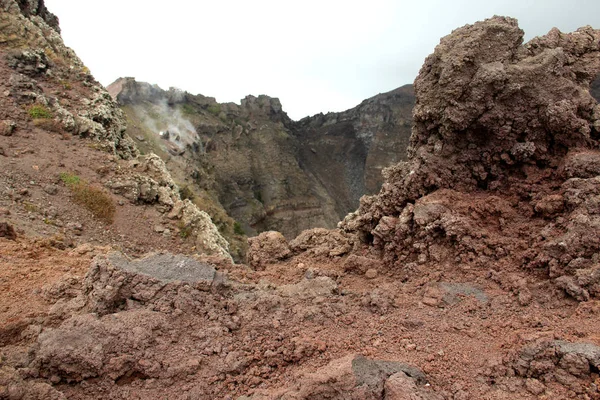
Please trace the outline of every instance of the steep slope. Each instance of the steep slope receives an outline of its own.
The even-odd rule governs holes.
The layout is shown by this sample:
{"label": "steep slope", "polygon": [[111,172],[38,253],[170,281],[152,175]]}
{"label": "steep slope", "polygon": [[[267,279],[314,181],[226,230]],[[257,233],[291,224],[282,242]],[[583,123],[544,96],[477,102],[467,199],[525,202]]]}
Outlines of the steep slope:
{"label": "steep slope", "polygon": [[355,108],[342,113],[321,114],[295,122],[288,118],[278,100],[265,96],[248,96],[238,105],[231,103],[219,104],[212,98],[172,89],[165,91],[154,85],[138,82],[131,78],[120,78],[107,89],[122,106],[130,121],[131,131],[140,148],[153,150],[162,155],[171,170],[177,170],[181,180],[206,200],[203,206],[227,212],[249,236],[268,230],[279,230],[289,237],[294,237],[303,230],[315,227],[333,227],[350,211],[357,207],[360,195],[377,191],[381,183],[380,172],[382,168],[404,159],[410,131],[410,114],[414,100],[410,85],[366,100]]}
{"label": "steep slope", "polygon": [[160,158],[151,154],[140,157],[133,141],[125,134],[126,126],[124,115],[103,87],[97,82],[71,49],[65,47],[57,29],[57,20],[45,7],[43,1],[18,1],[5,0],[0,3],[0,89],[3,94],[0,98],[0,158],[3,170],[0,176],[0,222],[15,227],[18,235],[40,235],[42,240],[62,248],[85,242],[101,245],[113,245],[134,254],[162,248],[185,251],[195,250],[229,257],[227,242],[220,235],[206,214],[180,199],[178,188]]}

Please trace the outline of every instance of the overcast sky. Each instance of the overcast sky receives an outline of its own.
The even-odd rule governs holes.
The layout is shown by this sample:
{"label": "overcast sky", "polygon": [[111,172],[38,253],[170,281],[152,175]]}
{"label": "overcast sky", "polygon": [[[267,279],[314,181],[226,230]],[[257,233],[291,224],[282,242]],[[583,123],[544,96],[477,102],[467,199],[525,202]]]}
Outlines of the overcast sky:
{"label": "overcast sky", "polygon": [[413,82],[425,57],[431,53],[441,38],[456,28],[498,14],[517,18],[528,39],[547,33],[554,25],[565,33],[587,24],[600,30],[600,0],[515,0],[495,1],[465,0],[360,0],[306,0],[293,2],[284,0],[219,0],[203,1],[181,0],[114,0],[92,1],[70,0],[45,0],[47,7],[59,17],[64,42],[74,50],[102,84],[107,85],[122,76],[133,76],[138,80],[157,84],[165,89],[174,86],[192,93],[215,97],[220,102],[237,102],[248,94],[264,94],[280,98],[284,109],[294,119],[322,112],[345,110],[376,94]]}

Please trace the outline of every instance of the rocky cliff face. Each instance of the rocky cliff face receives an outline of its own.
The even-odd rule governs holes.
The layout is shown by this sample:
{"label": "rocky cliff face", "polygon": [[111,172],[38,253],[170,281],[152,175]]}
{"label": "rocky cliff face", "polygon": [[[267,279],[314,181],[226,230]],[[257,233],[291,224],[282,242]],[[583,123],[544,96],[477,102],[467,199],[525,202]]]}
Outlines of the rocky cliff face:
{"label": "rocky cliff face", "polygon": [[358,200],[362,195],[375,193],[380,189],[382,182],[381,169],[406,159],[406,155],[412,122],[412,109],[414,105],[414,97],[412,85],[406,85],[392,91],[377,95],[364,101],[355,108],[339,113],[320,114],[302,119],[293,125],[292,129],[299,141],[301,164],[324,184],[332,197],[336,199],[336,207],[338,214],[343,216],[358,206]]}
{"label": "rocky cliff face", "polygon": [[320,114],[297,122],[291,121],[283,111],[279,100],[265,96],[248,96],[239,104],[218,104],[214,98],[191,94],[175,89],[163,90],[154,85],[138,82],[131,78],[120,78],[107,89],[121,105],[139,132],[133,135],[141,148],[162,149],[170,168],[181,170],[180,179],[196,189],[199,196],[210,200],[205,203],[234,218],[249,236],[268,230],[277,230],[292,238],[303,230],[316,227],[333,227],[350,211],[356,208],[361,195],[377,191],[381,182],[381,169],[404,158],[410,132],[410,115],[414,99],[411,86],[406,86],[387,93],[378,95],[343,113]]}

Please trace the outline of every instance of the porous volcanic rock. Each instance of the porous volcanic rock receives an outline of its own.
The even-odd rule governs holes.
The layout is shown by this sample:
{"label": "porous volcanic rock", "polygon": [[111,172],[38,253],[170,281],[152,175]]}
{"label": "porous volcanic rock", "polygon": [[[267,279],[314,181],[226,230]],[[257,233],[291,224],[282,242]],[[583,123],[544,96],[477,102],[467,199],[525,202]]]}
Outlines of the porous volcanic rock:
{"label": "porous volcanic rock", "polygon": [[534,394],[538,391],[542,392],[546,389],[542,383],[549,384],[557,382],[579,394],[587,393],[593,397],[597,394],[593,381],[600,365],[600,347],[592,343],[557,340],[539,339],[525,344],[520,351],[506,363],[517,375],[528,379],[527,389]]}
{"label": "porous volcanic rock", "polygon": [[444,38],[425,62],[415,82],[416,105],[413,112],[414,123],[409,150],[409,160],[384,170],[385,181],[379,195],[362,197],[360,209],[344,218],[341,228],[380,250],[387,265],[400,269],[407,263],[443,262],[451,260],[499,269],[511,264],[530,270],[546,271],[548,278],[561,278],[558,285],[582,300],[597,292],[600,238],[588,233],[598,231],[600,223],[598,160],[600,140],[600,106],[590,93],[590,84],[600,73],[600,32],[588,26],[566,35],[555,29],[522,45],[523,33],[513,18],[495,17],[456,30]]}
{"label": "porous volcanic rock", "polygon": [[312,374],[308,374],[297,383],[298,388],[289,390],[269,396],[255,396],[255,400],[280,398],[291,399],[317,399],[350,400],[401,400],[405,399],[424,400],[440,400],[444,398],[425,387],[426,379],[425,374],[417,368],[403,363],[379,360],[372,360],[360,355],[349,355],[340,359],[335,360]]}

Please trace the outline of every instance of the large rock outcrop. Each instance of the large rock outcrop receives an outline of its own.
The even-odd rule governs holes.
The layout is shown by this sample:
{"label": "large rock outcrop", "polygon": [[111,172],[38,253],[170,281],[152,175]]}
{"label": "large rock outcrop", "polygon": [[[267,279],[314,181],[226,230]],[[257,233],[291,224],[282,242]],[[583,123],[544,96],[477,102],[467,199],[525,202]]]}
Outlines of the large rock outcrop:
{"label": "large rock outcrop", "polygon": [[556,29],[523,45],[523,32],[512,18],[494,17],[456,30],[442,40],[425,62],[415,82],[416,104],[413,113],[414,124],[408,153],[409,160],[384,170],[385,182],[379,195],[362,197],[360,209],[345,218],[341,227],[382,252],[387,263],[399,269],[412,262],[442,262],[452,260],[497,269],[518,265],[526,269],[543,271],[576,298],[585,299],[598,293],[598,251],[600,240],[594,233],[600,228],[599,187],[600,104],[590,95],[590,83],[600,74],[600,32],[587,26],[567,35]]}
{"label": "large rock outcrop", "polygon": [[[8,382],[22,391],[29,390],[32,378],[40,378],[39,390],[51,390],[48,380],[61,388],[67,396],[82,396],[80,385],[85,386],[85,398],[98,398],[110,391],[111,396],[126,395],[134,387],[138,387],[143,398],[171,397],[175,394],[180,398],[217,398],[249,392],[252,387],[264,388],[288,366],[296,368],[314,357],[321,357],[327,351],[326,336],[296,330],[302,324],[318,327],[336,327],[338,323],[328,300],[338,303],[334,308],[361,310],[360,300],[341,296],[333,279],[321,276],[286,285],[241,284],[231,280],[213,265],[186,256],[158,253],[133,261],[117,252],[95,257],[84,279],[67,278],[45,288],[45,298],[54,303],[49,312],[56,324],[39,332],[29,354],[28,368],[22,372],[30,380],[16,379],[14,372],[0,369],[0,383]],[[427,386],[428,376],[417,367],[400,361],[369,359],[358,354],[350,354],[298,379],[298,385],[287,382],[280,389],[258,390],[253,399],[302,399],[317,398],[354,399],[402,399],[412,395],[417,399],[441,399]]]}

